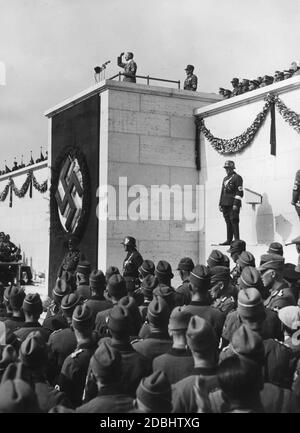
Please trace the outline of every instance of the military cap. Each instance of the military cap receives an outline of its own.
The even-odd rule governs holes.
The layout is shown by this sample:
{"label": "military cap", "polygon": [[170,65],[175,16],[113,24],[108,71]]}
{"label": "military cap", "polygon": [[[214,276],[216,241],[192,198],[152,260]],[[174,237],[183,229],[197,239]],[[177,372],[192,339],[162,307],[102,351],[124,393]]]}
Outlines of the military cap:
{"label": "military cap", "polygon": [[192,316],[189,322],[188,328],[186,333],[188,345],[193,352],[205,351],[206,349],[213,348],[217,349],[218,343],[217,337],[214,329],[208,321],[203,318],[199,316]]}
{"label": "military cap", "polygon": [[251,253],[247,251],[242,251],[242,252],[237,260],[237,264],[239,264],[241,268],[247,267],[248,266],[255,267],[255,259],[252,253]]}
{"label": "military cap", "polygon": [[90,366],[93,374],[104,381],[104,383],[113,381],[119,377],[121,369],[122,357],[119,351],[112,347],[108,342],[104,341],[105,342],[100,342],[99,346],[91,358],[90,362]]}
{"label": "military cap", "polygon": [[239,79],[237,78],[232,78],[231,83],[238,83],[239,81]]}
{"label": "military cap", "polygon": [[262,287],[262,282],[260,273],[255,267],[247,266],[242,271],[238,281],[239,283],[240,288],[245,289],[252,287],[253,287],[259,290],[259,292]]}
{"label": "military cap", "polygon": [[118,301],[118,305],[122,306],[128,310],[133,327],[133,332],[136,330],[138,334],[142,323],[142,319],[140,313],[136,300],[131,296],[125,296]]}
{"label": "military cap", "polygon": [[36,413],[41,412],[39,408],[38,402],[34,391],[30,385],[26,382],[20,379],[16,379],[12,380],[7,380],[0,385],[0,413]]}
{"label": "military cap", "polygon": [[82,331],[93,328],[94,324],[93,314],[92,311],[87,304],[83,303],[82,305],[78,305],[75,309],[72,316],[72,324],[73,328]]}
{"label": "military cap", "polygon": [[253,288],[242,289],[238,292],[237,313],[242,317],[247,318],[245,319],[252,318],[252,319],[259,318],[265,318],[266,314],[262,298],[258,290],[252,287]]}
{"label": "military cap", "polygon": [[264,257],[263,257],[264,263],[261,264],[258,269],[261,272],[263,272],[270,269],[278,271],[283,271],[284,262],[285,260],[281,255],[275,254],[268,254],[263,256],[266,256]]}
{"label": "military cap", "polygon": [[149,274],[142,280],[141,285],[141,290],[144,296],[148,298],[152,298],[153,294],[153,290],[158,286],[158,280],[156,276]]}
{"label": "military cap", "polygon": [[42,313],[43,312],[43,308],[41,299],[39,294],[37,293],[28,293],[24,299],[23,304],[23,311],[28,313],[29,314],[34,314],[38,315]]}
{"label": "military cap", "polygon": [[106,277],[106,281],[108,281],[111,276],[116,274],[120,274],[120,273],[118,268],[114,266],[110,266],[106,271],[105,276]]}
{"label": "military cap", "polygon": [[274,242],[270,244],[269,248],[267,253],[271,254],[275,254],[283,256],[283,248],[282,244],[281,244],[277,242]]}
{"label": "military cap", "polygon": [[18,354],[15,349],[11,344],[8,344],[4,346],[0,346],[1,355],[0,356],[0,374],[2,374],[10,363],[17,362],[18,360]]}
{"label": "military cap", "polygon": [[108,328],[113,331],[120,333],[126,333],[130,334],[131,326],[131,320],[130,314],[127,308],[126,308],[122,305],[116,305],[109,311],[108,320]]}
{"label": "military cap", "polygon": [[194,264],[192,259],[188,257],[185,257],[181,259],[178,265],[177,270],[192,271],[195,265]]}
{"label": "military cap", "polygon": [[155,413],[170,413],[172,410],[172,394],[171,385],[167,377],[164,372],[158,370],[153,373],[149,376],[142,379],[137,389],[136,394],[136,398],[145,406]]}
{"label": "military cap", "polygon": [[136,247],[136,239],[130,236],[126,236],[122,242],[120,243],[127,246],[129,246],[127,245],[134,247]]}
{"label": "military cap", "polygon": [[71,291],[75,291],[76,289],[76,278],[75,274],[72,273],[68,271],[63,271],[61,276],[60,278],[69,286],[70,286]]}
{"label": "military cap", "polygon": [[68,294],[72,291],[71,287],[66,280],[62,278],[58,278],[56,281],[56,283],[52,293],[53,295],[54,300],[59,302],[60,303],[63,297]]}
{"label": "military cap", "polygon": [[170,314],[170,310],[168,305],[167,303],[163,298],[159,297],[154,297],[152,301],[150,303],[148,307],[147,314],[148,323],[154,326],[162,326],[168,324]]}
{"label": "military cap", "polygon": [[10,300],[9,298],[10,305],[13,310],[20,310],[22,306],[25,296],[26,296],[25,293],[24,289],[20,287],[13,286],[11,291],[10,294]]}
{"label": "military cap", "polygon": [[207,285],[207,289],[209,289],[210,279],[210,271],[206,266],[202,265],[197,265],[190,274],[190,283],[197,287],[201,287],[205,286],[206,283]]}
{"label": "military cap", "polygon": [[5,289],[3,297],[4,301],[6,301],[8,304],[10,300],[10,297],[13,286],[10,286]]}
{"label": "military cap", "polygon": [[212,268],[215,266],[222,266],[224,262],[224,256],[222,252],[218,250],[212,250],[207,260],[207,263],[210,268]]}
{"label": "military cap", "polygon": [[170,316],[169,323],[169,329],[173,331],[183,330],[187,330],[188,328],[189,322],[192,316],[192,314],[182,306],[178,306],[173,309]]}
{"label": "military cap", "polygon": [[39,331],[34,331],[30,333],[22,343],[19,350],[20,360],[28,367],[33,369],[38,367],[46,363],[48,359],[48,350],[47,345],[45,340]]}
{"label": "military cap", "polygon": [[299,236],[295,238],[290,242],[285,244],[287,247],[287,245],[296,244],[294,245],[300,244],[300,236]]}
{"label": "military cap", "polygon": [[194,70],[194,66],[190,64],[188,64],[185,69],[186,70]]}
{"label": "military cap", "polygon": [[77,273],[83,274],[87,276],[89,276],[91,272],[91,264],[87,261],[82,261],[78,263],[76,270]]}
{"label": "military cap", "polygon": [[106,280],[104,275],[102,271],[100,270],[93,270],[90,275],[89,278],[89,282],[91,287],[97,287],[104,288],[106,283]]}
{"label": "military cap", "polygon": [[235,165],[234,161],[230,160],[226,160],[228,161],[225,161],[224,166],[224,168],[228,168],[227,167],[235,169]]}
{"label": "military cap", "polygon": [[288,328],[292,330],[297,330],[300,326],[300,310],[299,306],[290,305],[282,308],[278,311],[278,316],[282,323]]}
{"label": "military cap", "polygon": [[230,277],[230,270],[228,267],[222,266],[215,266],[210,270],[211,276],[211,285],[212,285],[220,281],[229,283]]}
{"label": "military cap", "polygon": [[144,260],[142,264],[138,269],[139,273],[144,277],[145,277],[149,274],[154,275],[155,270],[155,266],[153,262],[154,261],[148,260]]}
{"label": "military cap", "polygon": [[230,352],[237,355],[241,358],[246,358],[258,363],[259,365],[263,366],[265,361],[265,353],[263,341],[260,335],[256,332],[252,331],[249,327],[244,324],[242,324],[234,333],[232,337],[229,349]]}
{"label": "military cap", "polygon": [[171,266],[167,261],[162,261],[164,260],[160,261],[159,261],[156,267],[155,271],[155,275],[159,278],[164,277],[168,277],[172,278],[174,277]]}
{"label": "military cap", "polygon": [[123,277],[119,274],[113,274],[109,279],[107,283],[107,289],[110,296],[121,298],[127,294],[126,283],[126,282]]}
{"label": "military cap", "polygon": [[153,296],[162,298],[166,301],[169,306],[170,309],[172,310],[174,306],[175,298],[175,290],[170,287],[166,286],[162,286],[158,285],[153,291]]}
{"label": "military cap", "polygon": [[285,263],[283,269],[283,278],[290,282],[300,280],[300,272],[298,271],[296,271],[296,265],[291,263]]}
{"label": "military cap", "polygon": [[231,254],[237,253],[241,254],[242,252],[246,250],[246,245],[245,241],[241,240],[235,240],[231,242],[229,250],[226,252],[229,252]]}
{"label": "military cap", "polygon": [[71,293],[69,294],[64,296],[61,303],[61,308],[64,314],[65,314],[69,317],[72,317],[73,312],[76,306],[81,302],[81,298],[75,293]]}

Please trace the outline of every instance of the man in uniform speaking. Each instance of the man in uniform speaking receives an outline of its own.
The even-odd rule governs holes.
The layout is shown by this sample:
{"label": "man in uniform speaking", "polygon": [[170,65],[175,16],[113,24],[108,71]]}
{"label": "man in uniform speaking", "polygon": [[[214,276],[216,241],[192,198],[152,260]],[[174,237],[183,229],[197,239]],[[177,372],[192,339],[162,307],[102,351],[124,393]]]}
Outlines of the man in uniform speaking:
{"label": "man in uniform speaking", "polygon": [[226,161],[224,165],[227,174],[223,180],[222,187],[219,204],[219,208],[223,215],[226,223],[227,229],[227,240],[219,245],[230,245],[233,238],[236,240],[240,239],[239,234],[239,214],[241,206],[241,200],[243,196],[243,181],[242,177],[235,172],[235,165],[233,161]]}

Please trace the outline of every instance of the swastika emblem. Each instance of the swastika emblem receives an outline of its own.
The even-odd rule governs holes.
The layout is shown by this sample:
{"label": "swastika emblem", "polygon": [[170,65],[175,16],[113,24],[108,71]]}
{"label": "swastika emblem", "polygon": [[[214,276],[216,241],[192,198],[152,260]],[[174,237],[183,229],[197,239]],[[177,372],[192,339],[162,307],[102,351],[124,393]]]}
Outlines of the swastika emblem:
{"label": "swastika emblem", "polygon": [[70,156],[68,156],[65,161],[59,176],[59,181],[57,190],[55,196],[58,206],[60,221],[67,232],[74,232],[78,224],[82,211],[83,187],[82,174],[77,159]]}

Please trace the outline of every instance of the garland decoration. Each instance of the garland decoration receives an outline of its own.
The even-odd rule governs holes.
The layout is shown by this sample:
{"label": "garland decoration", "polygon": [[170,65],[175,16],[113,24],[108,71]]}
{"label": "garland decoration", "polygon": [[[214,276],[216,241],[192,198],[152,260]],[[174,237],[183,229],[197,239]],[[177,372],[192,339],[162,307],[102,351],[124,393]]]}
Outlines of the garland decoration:
{"label": "garland decoration", "polygon": [[[274,111],[274,106],[283,118],[296,132],[300,134],[300,115],[288,108],[276,94],[269,93],[265,98],[266,102],[261,112],[258,113],[252,124],[240,135],[231,139],[223,139],[214,136],[211,132],[205,125],[203,118],[196,118],[195,122],[198,128],[212,145],[215,150],[224,155],[236,153],[241,151],[250,145],[258,131],[262,125],[269,111],[271,111],[272,116],[271,123],[271,154],[276,156],[276,135]],[[198,170],[199,163],[196,160],[196,166]],[[196,155],[197,160],[198,155]]]}
{"label": "garland decoration", "polygon": [[300,115],[293,111],[288,108],[280,99],[276,94],[274,97],[274,101],[277,109],[280,114],[287,123],[300,134]]}
{"label": "garland decoration", "polygon": [[214,136],[208,128],[206,128],[203,118],[197,119],[200,130],[212,145],[215,150],[222,154],[230,154],[239,152],[248,146],[253,140],[258,131],[262,125],[270,109],[271,105],[274,101],[274,96],[269,93],[265,99],[266,102],[261,112],[257,114],[257,115],[252,124],[242,134],[231,139],[222,139]]}
{"label": "garland decoration", "polygon": [[[32,170],[28,171],[26,179],[20,189],[16,185],[13,178],[10,177],[8,182],[0,194],[0,201],[3,202],[5,201],[10,191],[10,208],[12,204],[12,194],[14,193],[17,197],[21,198],[25,197],[26,193],[30,187],[31,190],[32,186],[41,193],[45,193],[48,188],[48,181],[46,180],[41,183],[38,182]],[[32,197],[32,194],[29,195]]]}

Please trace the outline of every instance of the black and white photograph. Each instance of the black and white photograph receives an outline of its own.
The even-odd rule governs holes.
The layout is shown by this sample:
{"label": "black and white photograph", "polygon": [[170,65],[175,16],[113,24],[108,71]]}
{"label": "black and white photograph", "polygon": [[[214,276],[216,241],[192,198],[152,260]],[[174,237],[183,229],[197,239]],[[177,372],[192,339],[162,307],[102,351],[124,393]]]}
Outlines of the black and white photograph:
{"label": "black and white photograph", "polygon": [[[0,0],[0,413],[23,414],[65,413],[98,414],[89,430],[137,431],[146,428],[193,429],[202,427],[201,414],[242,413],[300,413],[300,48],[300,0],[255,0]],[[68,428],[73,429],[80,417],[74,418]]]}

